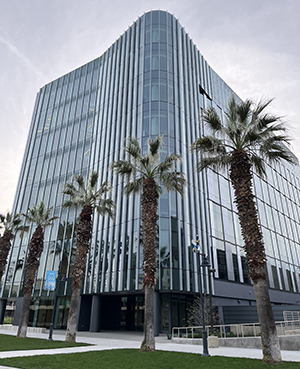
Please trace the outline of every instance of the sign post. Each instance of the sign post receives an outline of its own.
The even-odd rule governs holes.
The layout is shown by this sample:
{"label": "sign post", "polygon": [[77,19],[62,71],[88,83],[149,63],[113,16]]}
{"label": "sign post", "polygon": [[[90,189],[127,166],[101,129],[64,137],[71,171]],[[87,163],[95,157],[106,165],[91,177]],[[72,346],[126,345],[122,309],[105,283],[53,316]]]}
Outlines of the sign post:
{"label": "sign post", "polygon": [[54,291],[54,302],[52,316],[49,332],[49,335],[48,340],[52,340],[53,328],[55,314],[57,299],[57,291],[58,289],[56,285],[56,281],[57,271],[47,271],[46,275],[45,286],[45,290]]}

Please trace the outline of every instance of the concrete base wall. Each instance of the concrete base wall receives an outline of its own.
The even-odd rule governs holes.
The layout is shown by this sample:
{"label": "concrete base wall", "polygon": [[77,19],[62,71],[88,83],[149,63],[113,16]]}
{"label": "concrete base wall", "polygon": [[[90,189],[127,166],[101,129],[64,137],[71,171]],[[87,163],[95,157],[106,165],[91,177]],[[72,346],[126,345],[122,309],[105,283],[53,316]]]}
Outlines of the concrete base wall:
{"label": "concrete base wall", "polygon": [[[227,347],[248,348],[253,348],[260,349],[262,348],[261,341],[261,337],[245,337],[243,338],[219,338],[218,341],[219,347]],[[279,341],[281,350],[300,351],[300,335],[295,336],[294,334],[290,336],[279,336]],[[177,343],[184,343],[189,344],[202,345],[202,339],[173,338],[172,337],[172,342]]]}
{"label": "concrete base wall", "polygon": [[[46,333],[46,328],[38,327],[28,327],[27,330],[28,333]],[[14,325],[6,324],[2,325],[0,325],[0,330],[4,330],[13,331],[17,332],[18,326]]]}

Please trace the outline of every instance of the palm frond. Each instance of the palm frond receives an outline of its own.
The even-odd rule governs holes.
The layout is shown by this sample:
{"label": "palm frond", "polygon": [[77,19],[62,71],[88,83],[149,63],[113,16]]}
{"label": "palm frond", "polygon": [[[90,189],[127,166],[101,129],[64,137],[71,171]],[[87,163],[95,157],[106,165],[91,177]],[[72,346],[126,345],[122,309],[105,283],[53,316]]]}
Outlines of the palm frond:
{"label": "palm frond", "polygon": [[295,163],[295,157],[284,144],[289,144],[290,139],[285,134],[287,129],[282,120],[282,118],[265,112],[265,110],[270,104],[272,100],[264,101],[262,100],[256,105],[249,99],[239,104],[233,96],[228,103],[228,107],[225,113],[225,120],[223,124],[218,117],[216,111],[212,108],[207,109],[204,113],[204,120],[209,123],[214,135],[202,137],[195,141],[191,146],[191,150],[201,154],[199,158],[199,163],[197,167],[200,171],[207,167],[211,167],[215,169],[225,168],[226,165],[230,165],[230,157],[235,151],[244,152],[259,173],[264,174],[264,170],[262,160],[271,161],[285,160],[291,163]]}
{"label": "palm frond", "polygon": [[256,118],[272,103],[273,99],[267,100],[265,100],[261,99],[256,106],[256,107],[253,112],[254,116],[254,119],[258,119]]}
{"label": "palm frond", "polygon": [[8,233],[10,239],[14,239],[16,233],[20,231],[24,231],[23,232],[27,231],[25,226],[23,225],[23,221],[20,216],[22,215],[20,214],[13,214],[7,211],[6,215],[0,214],[0,228],[4,228],[4,231]]}
{"label": "palm frond", "polygon": [[146,154],[140,161],[141,165],[141,167],[146,168],[150,165],[150,159],[149,155]]}
{"label": "palm frond", "polygon": [[136,168],[134,164],[126,160],[120,160],[113,162],[110,166],[110,167],[115,173],[128,176],[130,177],[135,171]]}
{"label": "palm frond", "polygon": [[287,129],[286,128],[282,122],[279,120],[282,118],[273,115],[267,114],[266,114],[263,116],[258,118],[257,122],[257,126],[259,130],[264,131],[262,130],[267,129],[267,132],[274,131],[272,132],[279,131],[284,131]]}
{"label": "palm frond", "polygon": [[248,129],[244,132],[243,139],[243,147],[244,151],[247,147],[251,147],[256,145],[261,140],[261,136],[260,131],[259,131],[256,129]]}
{"label": "palm frond", "polygon": [[100,187],[95,193],[95,197],[100,198],[105,194],[106,194],[106,193],[111,191],[111,186],[110,186],[108,181],[106,181],[102,183]]}
{"label": "palm frond", "polygon": [[254,167],[256,171],[260,176],[264,176],[266,174],[266,170],[264,161],[261,156],[257,155],[254,153],[253,152],[249,159],[252,164]]}
{"label": "palm frond", "polygon": [[20,233],[20,238],[22,238],[24,234],[25,233],[29,232],[30,227],[28,226],[22,225],[24,226],[20,226],[18,230]]}
{"label": "palm frond", "polygon": [[66,183],[63,188],[61,192],[62,194],[71,196],[75,196],[75,194],[76,194],[78,190],[76,188],[73,184],[74,183]]}
{"label": "palm frond", "polygon": [[228,107],[224,114],[226,119],[226,122],[236,122],[237,118],[237,114],[236,110],[237,104],[235,97],[234,98],[233,94],[228,103]]}
{"label": "palm frond", "polygon": [[140,160],[140,168],[139,168],[142,175],[143,175],[146,177],[152,177],[153,173],[152,172],[154,162],[153,157],[152,159],[148,153]]}
{"label": "palm frond", "polygon": [[[97,182],[98,182],[99,175],[97,171],[93,171],[89,176],[88,183],[88,188],[93,189],[97,186]],[[82,187],[84,188],[84,180],[83,183]]]}
{"label": "palm frond", "polygon": [[159,163],[155,169],[156,172],[160,174],[159,175],[162,173],[167,172],[175,168],[175,163],[177,162],[181,162],[182,160],[182,158],[180,154],[173,153],[169,155],[163,160],[163,161]]}
{"label": "palm frond", "polygon": [[200,172],[206,168],[210,168],[216,170],[224,170],[229,166],[231,158],[229,155],[225,155],[219,154],[221,155],[210,157],[202,157],[200,161],[198,162],[197,167],[197,171]]}
{"label": "palm frond", "polygon": [[201,153],[206,153],[204,152],[211,153],[220,153],[225,154],[226,152],[226,145],[224,140],[216,138],[217,137],[211,136],[205,136],[201,138],[200,138],[194,142],[191,146],[191,150],[194,151]]}
{"label": "palm frond", "polygon": [[85,187],[84,179],[82,174],[74,174],[73,177],[73,179],[80,190],[83,190]]}
{"label": "palm frond", "polygon": [[268,137],[263,141],[260,149],[262,153],[266,151],[274,149],[273,148],[275,144],[276,148],[276,149],[280,148],[283,150],[287,150],[287,148],[282,143],[289,144],[290,140],[290,138],[285,135],[279,135],[277,136],[273,135]]}
{"label": "palm frond", "polygon": [[62,207],[65,208],[77,207],[77,203],[73,202],[75,201],[69,200],[67,200],[62,203]]}
{"label": "palm frond", "polygon": [[236,105],[236,113],[239,119],[239,123],[240,121],[241,123],[247,121],[251,114],[252,101],[248,99],[238,105]]}
{"label": "palm frond", "polygon": [[210,108],[203,112],[203,119],[207,126],[214,132],[220,131],[222,129],[222,125],[221,120],[216,111],[213,107],[210,107]]}
{"label": "palm frond", "polygon": [[160,150],[163,144],[163,136],[158,136],[158,137],[151,139],[148,140],[148,150],[150,155],[148,156],[157,157],[158,154],[159,155]]}
{"label": "palm frond", "polygon": [[37,209],[37,213],[40,218],[41,216],[41,218],[45,216],[45,204],[42,200],[40,204],[40,205]]}
{"label": "palm frond", "polygon": [[185,186],[186,186],[186,180],[184,174],[180,172],[167,172],[169,173],[164,173],[161,177],[161,181],[168,192],[172,191],[174,190],[179,192],[181,196],[183,195]]}
{"label": "palm frond", "polygon": [[127,142],[126,146],[124,148],[125,152],[126,152],[132,157],[136,160],[138,160],[142,157],[141,152],[141,150],[137,139],[132,137],[128,137],[126,140]]}
{"label": "palm frond", "polygon": [[2,214],[0,214],[0,223],[2,224],[5,220],[6,216]]}
{"label": "palm frond", "polygon": [[114,220],[115,220],[115,202],[111,199],[101,199],[97,205],[96,206],[96,210],[101,216],[105,216],[106,214],[110,215],[108,216]]}
{"label": "palm frond", "polygon": [[142,191],[143,185],[146,177],[142,176],[129,183],[124,186],[123,193],[127,195],[127,196],[131,194],[132,193],[138,193]]}
{"label": "palm frond", "polygon": [[[103,199],[103,196],[109,192],[111,188],[108,182],[106,181],[102,183],[98,190],[97,189],[98,180],[99,176],[98,172],[94,171],[90,173],[87,183],[85,183],[83,176],[79,175],[72,178],[75,180],[75,184],[70,183],[66,183],[62,192],[65,195],[70,197],[64,201],[62,205],[65,208],[82,208],[86,205],[91,205],[95,209],[101,211],[101,215],[105,215],[106,211],[107,210],[107,214],[111,216],[112,212],[108,207],[112,208],[114,203],[112,199]],[[107,209],[102,206],[101,204],[107,204]]]}
{"label": "palm frond", "polygon": [[283,145],[278,145],[274,144],[271,149],[265,152],[264,155],[267,159],[268,161],[273,162],[279,162],[282,160],[284,160],[288,162],[293,165],[297,165],[298,161],[296,157],[287,149],[281,146]]}
{"label": "palm frond", "polygon": [[118,174],[125,175],[126,173],[128,183],[124,186],[123,193],[128,195],[132,193],[137,193],[142,191],[146,178],[151,178],[155,180],[157,192],[162,194],[162,189],[160,185],[162,180],[162,175],[173,170],[175,166],[175,162],[181,160],[181,156],[175,153],[169,155],[160,163],[160,153],[163,143],[163,136],[159,136],[147,141],[148,149],[143,158],[137,139],[132,138],[128,138],[125,150],[129,155],[129,160],[119,160],[111,164],[111,168]]}
{"label": "palm frond", "polygon": [[59,217],[55,217],[57,216],[50,217],[50,215],[53,211],[54,206],[46,210],[46,206],[42,200],[39,205],[33,205],[30,209],[29,207],[27,213],[23,215],[28,222],[36,224],[36,226],[40,226],[44,228],[52,224],[53,221]]}
{"label": "palm frond", "polygon": [[71,196],[72,197],[76,196],[76,192],[78,191],[68,188],[66,188],[62,190],[62,194],[65,195]]}

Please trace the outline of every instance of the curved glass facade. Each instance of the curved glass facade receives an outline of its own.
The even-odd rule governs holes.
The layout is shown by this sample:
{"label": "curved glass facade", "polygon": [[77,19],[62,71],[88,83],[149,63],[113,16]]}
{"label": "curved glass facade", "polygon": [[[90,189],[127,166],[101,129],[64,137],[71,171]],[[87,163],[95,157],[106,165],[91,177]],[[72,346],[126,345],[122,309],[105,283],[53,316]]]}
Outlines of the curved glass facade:
{"label": "curved glass facade", "polygon": [[[211,286],[217,303],[222,304],[232,286],[250,286],[246,261],[242,248],[243,244],[231,187],[227,175],[211,171],[196,173],[196,156],[189,151],[189,147],[205,130],[201,117],[203,109],[213,106],[222,115],[228,100],[234,93],[209,66],[193,42],[174,16],[164,11],[152,11],[141,16],[102,56],[87,64],[44,86],[38,93],[14,205],[15,212],[26,212],[28,207],[43,200],[49,207],[54,206],[54,214],[59,217],[52,228],[46,229],[44,249],[34,288],[31,320],[33,325],[48,326],[54,293],[44,290],[46,271],[60,268],[67,281],[59,284],[60,301],[55,326],[65,326],[71,286],[71,275],[74,258],[76,218],[78,211],[61,209],[62,198],[61,187],[75,173],[82,173],[86,178],[92,169],[100,172],[99,183],[109,179],[113,188],[112,195],[117,205],[115,222],[94,214],[93,233],[83,286],[81,314],[89,315],[88,322],[82,323],[83,329],[95,330],[112,326],[103,324],[96,316],[97,305],[107,317],[113,308],[120,320],[116,328],[139,329],[142,325],[143,306],[142,285],[142,240],[139,196],[123,197],[122,192],[123,185],[120,178],[112,175],[109,164],[123,156],[124,138],[135,135],[145,151],[147,139],[162,134],[165,142],[162,156],[175,151],[181,153],[184,162],[177,168],[187,174],[188,185],[184,197],[165,191],[159,200],[159,219],[157,237],[157,287],[156,313],[158,330],[167,331],[174,325],[182,325],[186,316],[186,310],[195,293],[200,291],[198,262],[190,247],[191,239],[199,235],[202,249],[208,255],[216,271]],[[279,166],[269,167],[267,181],[254,176],[254,185],[268,260],[268,272],[270,288],[295,293],[299,291],[300,242],[298,232],[300,220],[299,167]],[[2,299],[22,297],[23,266],[31,233],[22,238],[16,237],[9,259],[8,267],[2,282]],[[208,276],[203,276],[202,288],[208,289]],[[243,298],[243,292],[232,293],[232,298]],[[221,280],[230,287],[218,287]],[[132,308],[135,316],[126,313]]]}

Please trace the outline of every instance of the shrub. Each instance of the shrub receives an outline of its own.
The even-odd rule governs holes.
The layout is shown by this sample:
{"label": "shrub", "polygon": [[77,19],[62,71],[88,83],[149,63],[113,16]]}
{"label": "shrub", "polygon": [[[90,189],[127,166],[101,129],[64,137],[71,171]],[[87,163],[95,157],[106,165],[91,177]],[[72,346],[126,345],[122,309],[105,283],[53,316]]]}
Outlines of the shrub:
{"label": "shrub", "polygon": [[4,317],[3,324],[12,324],[13,320],[13,318],[11,317]]}

